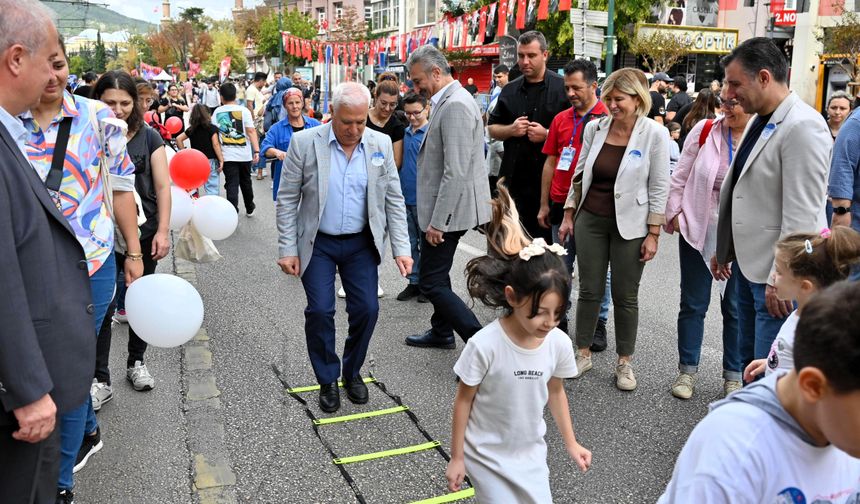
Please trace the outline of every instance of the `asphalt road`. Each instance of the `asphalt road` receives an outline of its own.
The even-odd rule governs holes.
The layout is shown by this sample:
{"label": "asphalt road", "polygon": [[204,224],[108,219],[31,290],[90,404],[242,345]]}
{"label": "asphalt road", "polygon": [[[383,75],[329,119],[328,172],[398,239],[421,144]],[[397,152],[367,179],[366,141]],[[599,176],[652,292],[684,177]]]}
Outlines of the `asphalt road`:
{"label": "asphalt road", "polygon": [[[241,211],[239,227],[233,236],[216,244],[225,259],[197,268],[198,288],[205,302],[205,321],[224,418],[224,437],[236,480],[234,491],[239,502],[352,503],[356,499],[315,433],[301,405],[287,394],[271,367],[275,364],[292,387],[315,383],[306,352],[303,310],[306,302],[300,282],[278,270],[274,212],[268,180],[254,182],[258,212],[249,219]],[[615,389],[613,325],[610,312],[610,348],[595,357],[594,369],[578,381],[566,381],[577,439],[593,452],[593,469],[583,475],[568,458],[549,412],[546,416],[552,491],[556,502],[605,503],[655,502],[670,478],[674,461],[691,429],[722,392],[719,304],[716,290],[706,324],[706,334],[695,396],[691,401],[676,400],[668,391],[677,371],[676,322],[679,294],[677,239],[663,235],[656,259],[646,266],[640,291],[640,330],[634,365],[640,387],[627,393]],[[112,364],[118,383],[117,398],[100,413],[106,447],[79,476],[78,502],[194,502],[188,449],[182,438],[185,423],[181,406],[179,350],[154,350],[146,355],[159,386],[148,394],[135,393],[122,379],[126,344],[120,328],[115,340]],[[427,329],[432,306],[394,300],[406,282],[398,275],[389,251],[380,268],[380,283],[386,291],[365,370],[372,372],[417,415],[423,427],[447,450],[450,445],[450,417],[455,385],[452,367],[463,347],[460,340],[456,350],[428,350],[404,346],[403,337]],[[445,460],[433,450],[346,466],[368,503],[403,503],[445,494]],[[406,415],[400,414],[320,427],[320,433],[338,456],[349,456],[426,442]],[[463,269],[476,250],[485,250],[483,236],[469,232],[456,256],[452,277],[455,291],[465,296]],[[357,407],[345,400],[339,415],[394,406],[389,398],[372,386],[370,404]],[[343,300],[338,300],[337,327],[340,348],[347,331]],[[495,317],[492,311],[476,306],[478,318],[487,323]],[[306,395],[315,414],[321,416],[312,393]]]}

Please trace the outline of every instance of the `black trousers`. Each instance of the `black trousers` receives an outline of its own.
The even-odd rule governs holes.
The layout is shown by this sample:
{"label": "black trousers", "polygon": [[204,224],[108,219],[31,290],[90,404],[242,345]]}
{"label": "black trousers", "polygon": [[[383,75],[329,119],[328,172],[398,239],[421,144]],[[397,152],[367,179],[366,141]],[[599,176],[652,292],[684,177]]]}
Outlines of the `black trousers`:
{"label": "black trousers", "polygon": [[228,161],[224,163],[223,171],[225,178],[226,199],[235,207],[238,213],[238,194],[240,188],[246,211],[249,213],[254,210],[255,206],[253,201],[254,197],[250,173],[251,171],[251,162],[242,162]]}
{"label": "black trousers", "polygon": [[419,274],[419,287],[422,293],[433,304],[434,312],[431,318],[431,325],[433,333],[438,337],[451,337],[455,330],[465,342],[473,335],[483,327],[477,318],[460,297],[451,290],[450,272],[458,243],[466,231],[443,233],[444,242],[434,246],[427,242],[425,233],[421,233],[421,250]]}
{"label": "black trousers", "polygon": [[[112,336],[111,320],[116,306],[116,297],[110,306],[99,330],[97,341],[96,364],[94,376],[99,382],[111,383],[109,368],[109,358]],[[137,360],[144,362],[144,354],[148,345],[135,332],[129,325],[128,332],[128,346],[127,367],[132,367]],[[143,255],[143,276],[153,274],[157,266],[157,261],[153,259],[151,254],[153,238],[152,236],[140,240],[141,248]],[[116,257],[118,273],[125,262],[125,255],[116,252]]]}
{"label": "black trousers", "polygon": [[0,502],[31,504],[52,504],[56,501],[60,454],[59,418],[50,436],[41,442],[33,444],[12,439],[12,433],[19,428],[17,424],[9,425],[0,425]]}

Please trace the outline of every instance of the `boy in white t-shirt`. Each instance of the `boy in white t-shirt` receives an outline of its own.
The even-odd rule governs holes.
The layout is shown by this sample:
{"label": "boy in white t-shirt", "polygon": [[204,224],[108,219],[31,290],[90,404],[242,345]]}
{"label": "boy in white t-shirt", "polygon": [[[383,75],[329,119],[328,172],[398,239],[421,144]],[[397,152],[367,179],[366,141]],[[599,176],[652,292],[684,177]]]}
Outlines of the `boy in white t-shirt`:
{"label": "boy in white t-shirt", "polygon": [[257,132],[250,112],[247,107],[239,105],[236,101],[236,86],[231,83],[223,83],[219,90],[223,105],[216,108],[212,115],[212,123],[219,129],[219,138],[224,161],[223,171],[225,178],[225,187],[227,200],[238,210],[238,194],[240,187],[242,194],[247,216],[251,217],[254,213],[255,208],[253,190],[250,174],[252,162],[256,163],[259,159],[259,146]]}
{"label": "boy in white t-shirt", "polygon": [[732,503],[803,503],[854,504],[860,501],[860,426],[860,332],[856,317],[860,310],[860,282],[840,282],[814,296],[805,308],[796,330],[794,352],[795,368],[786,373],[775,373],[713,404],[710,412],[693,430],[676,463],[672,478],[658,503]]}

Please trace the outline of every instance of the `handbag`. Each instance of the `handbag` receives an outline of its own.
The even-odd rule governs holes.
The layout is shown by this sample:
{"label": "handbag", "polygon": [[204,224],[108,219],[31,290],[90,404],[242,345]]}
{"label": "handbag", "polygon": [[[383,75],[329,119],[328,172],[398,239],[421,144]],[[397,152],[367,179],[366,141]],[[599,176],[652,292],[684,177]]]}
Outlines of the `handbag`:
{"label": "handbag", "polygon": [[204,236],[194,227],[191,221],[180,230],[174,246],[174,257],[196,263],[209,263],[214,262],[222,258],[212,240]]}

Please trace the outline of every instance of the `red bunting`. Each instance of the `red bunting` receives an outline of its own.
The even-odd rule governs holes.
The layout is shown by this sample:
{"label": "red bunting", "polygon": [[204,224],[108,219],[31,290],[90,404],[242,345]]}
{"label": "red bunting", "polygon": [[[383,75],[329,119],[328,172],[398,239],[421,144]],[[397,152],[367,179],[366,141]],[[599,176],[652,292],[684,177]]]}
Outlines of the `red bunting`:
{"label": "red bunting", "polygon": [[401,34],[399,38],[399,59],[402,63],[406,61],[406,34]]}
{"label": "red bunting", "polygon": [[539,3],[537,17],[538,20],[546,20],[548,17],[549,0],[539,0]]}
{"label": "red bunting", "polygon": [[571,7],[571,0],[559,0],[558,5],[558,11],[560,12],[565,11],[569,11]]}
{"label": "red bunting", "polygon": [[483,46],[485,40],[487,20],[488,10],[488,6],[483,6],[480,10],[480,18],[478,36],[476,43]]}
{"label": "red bunting", "polygon": [[325,62],[324,55],[324,46],[321,42],[317,42],[317,59],[318,63],[322,64]]}
{"label": "red bunting", "polygon": [[500,0],[498,5],[497,24],[497,31],[496,29],[497,37],[499,38],[506,35],[507,29],[508,0]]}
{"label": "red bunting", "polygon": [[468,46],[469,28],[470,23],[471,15],[465,13],[462,17],[462,32],[460,41],[462,47]]}
{"label": "red bunting", "polygon": [[516,24],[516,28],[519,30],[525,29],[525,25],[527,9],[527,0],[517,0]]}

